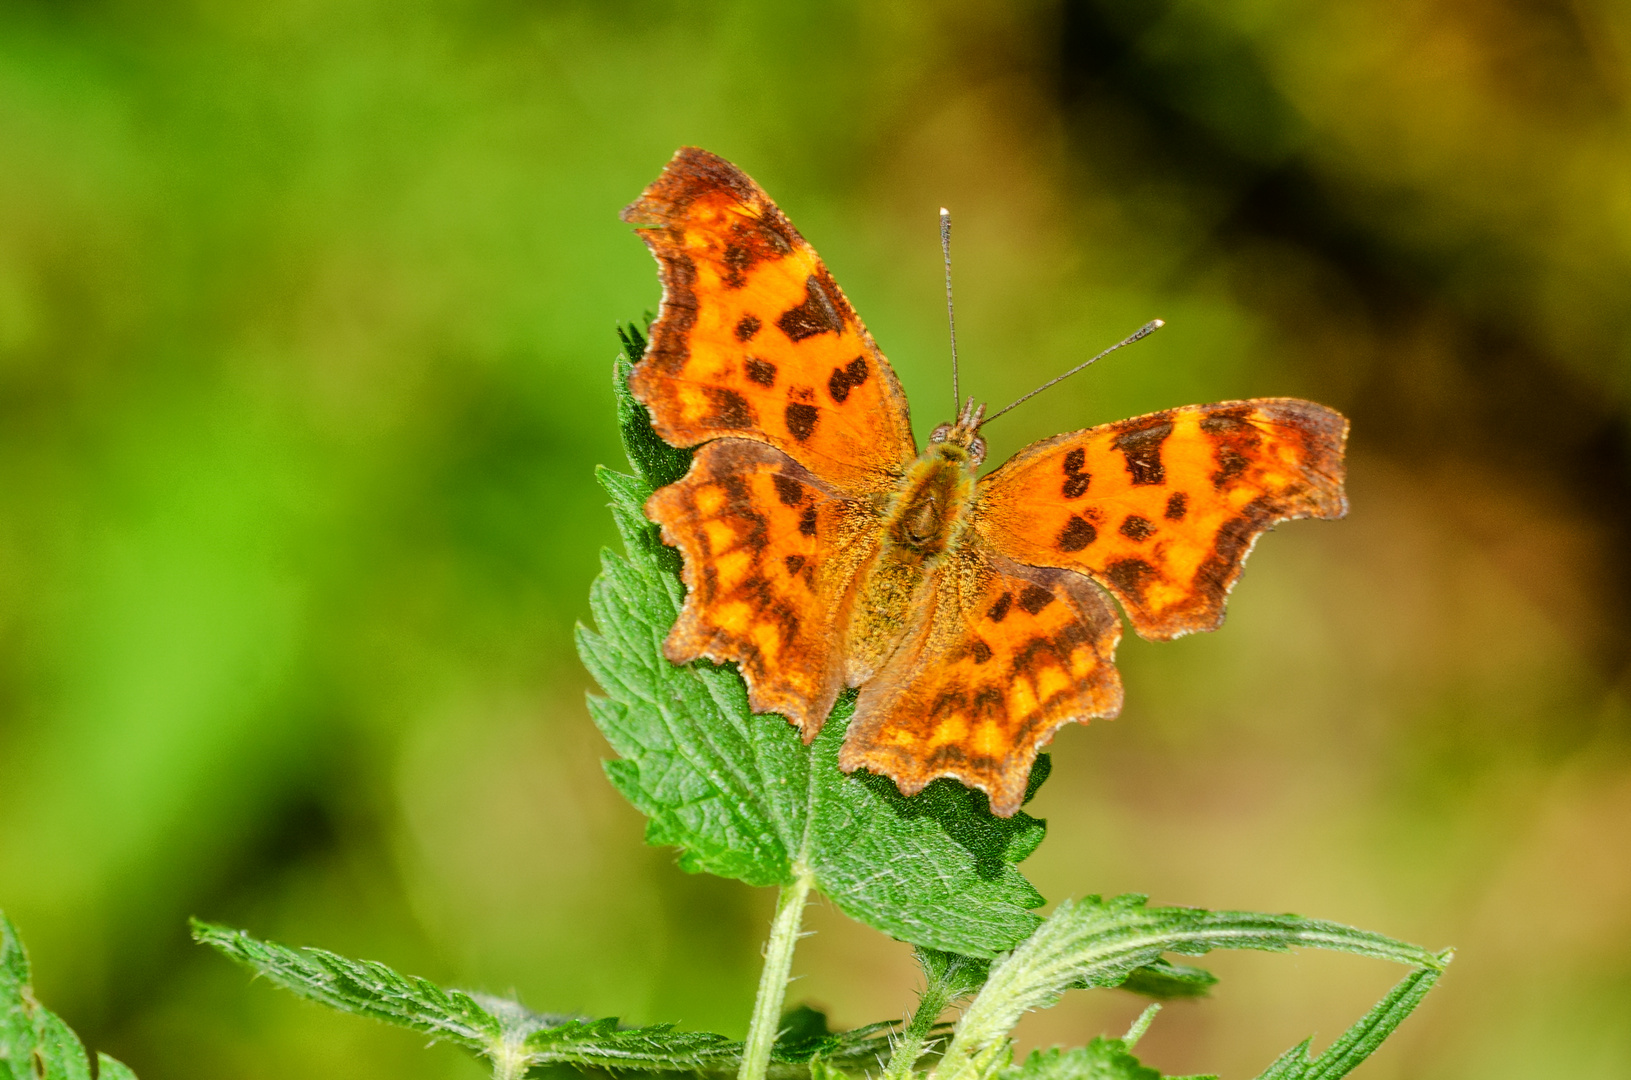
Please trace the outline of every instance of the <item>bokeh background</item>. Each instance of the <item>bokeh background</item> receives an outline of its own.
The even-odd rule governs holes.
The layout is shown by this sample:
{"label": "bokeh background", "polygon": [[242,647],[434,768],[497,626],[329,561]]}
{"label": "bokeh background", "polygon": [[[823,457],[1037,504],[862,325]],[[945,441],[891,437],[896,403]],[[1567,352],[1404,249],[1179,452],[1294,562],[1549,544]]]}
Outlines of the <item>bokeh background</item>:
{"label": "bokeh background", "polygon": [[[611,528],[591,468],[618,460],[608,383],[616,325],[656,307],[654,264],[617,215],[682,142],[713,148],[754,174],[818,248],[902,375],[921,435],[951,411],[935,211],[953,207],[964,386],[1000,404],[1158,315],[1169,328],[994,424],[993,461],[1043,435],[1177,404],[1274,393],[1316,397],[1353,418],[1350,518],[1288,525],[1260,544],[1220,634],[1124,648],[1125,716],[1059,735],[1053,778],[1033,805],[1052,832],[1027,869],[1048,897],[1140,889],[1162,902],[1302,911],[1461,951],[1442,987],[1363,1073],[1375,1077],[1631,1076],[1631,450],[1631,8],[1611,0],[1028,0],[1018,3],[540,3],[521,0],[10,0],[0,4],[0,900],[32,947],[42,997],[145,1077],[477,1077],[458,1052],[293,1001],[187,942],[190,913],[561,1009],[742,1033],[771,896],[680,872],[603,780],[570,635]],[[1162,1069],[1248,1077],[1309,1032],[1328,1041],[1400,974],[1372,961],[1310,954],[1217,956],[1215,997],[1168,1007],[1141,1048]],[[818,906],[793,989],[852,1024],[900,1015],[912,1002],[908,951]],[[1076,994],[1023,1027],[1026,1046],[1078,1041],[1125,1026],[1140,1002],[1121,993]]]}

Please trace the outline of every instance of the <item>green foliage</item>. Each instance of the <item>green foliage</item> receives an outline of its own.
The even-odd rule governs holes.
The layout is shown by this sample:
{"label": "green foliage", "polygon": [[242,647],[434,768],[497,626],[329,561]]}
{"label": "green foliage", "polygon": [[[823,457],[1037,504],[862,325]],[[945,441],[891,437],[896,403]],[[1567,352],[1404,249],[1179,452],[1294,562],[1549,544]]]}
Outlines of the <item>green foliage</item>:
{"label": "green foliage", "polygon": [[554,1064],[651,1071],[714,1072],[729,1068],[740,1056],[740,1046],[716,1034],[675,1032],[669,1024],[643,1028],[621,1028],[615,1019],[596,1020],[534,1013],[513,1001],[442,988],[422,978],[403,975],[378,962],[349,959],[321,949],[296,949],[256,939],[240,931],[193,921],[194,939],[212,946],[276,984],[327,1006],[412,1030],[468,1049],[494,1063],[496,1072]]}
{"label": "green foliage", "polygon": [[[606,553],[590,599],[598,631],[579,630],[580,653],[608,697],[590,699],[590,712],[620,757],[606,766],[613,785],[650,818],[647,841],[681,848],[680,866],[762,885],[786,885],[805,873],[845,913],[906,942],[986,958],[1012,948],[1040,922],[1030,911],[1044,900],[1015,868],[1043,839],[1045,823],[1022,813],[1006,820],[990,815],[984,795],[944,780],[912,799],[903,798],[885,778],[840,773],[836,759],[855,696],[843,697],[821,733],[808,749],[789,723],[752,712],[736,670],[700,662],[676,668],[660,650],[684,596],[676,559],[641,512],[654,484],[670,482],[683,471],[683,459],[653,439],[644,411],[627,393],[625,356],[613,375],[625,444],[635,477],[600,470],[627,556]],[[638,336],[628,335],[625,347],[639,348]],[[1033,776],[1033,786],[1045,775],[1045,764]]]}
{"label": "green foliage", "polygon": [[[81,1041],[62,1019],[39,1003],[32,994],[30,962],[14,924],[0,911],[0,1080],[90,1080],[92,1075],[87,1053]],[[135,1075],[127,1066],[104,1054],[98,1054],[96,1074],[101,1080],[135,1080]]]}
{"label": "green foliage", "polygon": [[1287,1051],[1261,1074],[1258,1080],[1336,1080],[1347,1075],[1379,1047],[1382,1043],[1415,1008],[1436,983],[1451,956],[1447,951],[1436,958],[1438,965],[1418,969],[1402,980],[1364,1017],[1351,1027],[1318,1058],[1309,1060],[1310,1039]]}
{"label": "green foliage", "polygon": [[[715,1075],[734,1071],[741,1062],[744,1044],[716,1034],[677,1031],[669,1024],[625,1028],[615,1018],[597,1019],[532,1012],[513,1000],[441,987],[425,979],[399,973],[380,962],[350,959],[316,947],[297,949],[257,939],[243,932],[194,920],[192,935],[277,985],[331,1008],[403,1027],[471,1051],[490,1062],[497,1076],[516,1076],[544,1066],[567,1065],[590,1069]],[[888,1051],[892,1023],[882,1022],[839,1033],[831,1032],[824,1012],[803,1005],[782,1016],[770,1058],[773,1077],[807,1076],[811,1064],[871,1066]]]}
{"label": "green foliage", "polygon": [[1045,1051],[1034,1051],[1021,1065],[1003,1070],[1000,1080],[1161,1080],[1160,1071],[1141,1064],[1123,1040],[1099,1036],[1085,1046],[1067,1049],[1055,1048]]}
{"label": "green foliage", "polygon": [[[1415,1008],[1439,978],[1450,955],[1443,954],[1433,958],[1438,965],[1418,968],[1398,983],[1387,996],[1316,1059],[1309,1059],[1310,1039],[1284,1053],[1256,1080],[1340,1080],[1370,1055]],[[1151,1006],[1123,1039],[1097,1037],[1085,1046],[1034,1051],[1023,1063],[997,1071],[998,1080],[1217,1080],[1213,1077],[1164,1078],[1159,1071],[1144,1065],[1130,1052],[1159,1006]]]}
{"label": "green foliage", "polygon": [[1404,963],[1436,971],[1447,961],[1428,951],[1378,934],[1300,916],[1148,907],[1144,896],[1130,894],[1105,901],[1095,897],[1063,902],[1027,941],[995,965],[981,991],[961,1016],[942,1066],[942,1076],[983,1075],[984,1054],[1002,1043],[1025,1012],[1053,1005],[1067,988],[1119,987],[1134,970],[1158,961],[1165,952],[1195,955],[1222,948],[1282,951],[1297,946],[1319,947]]}
{"label": "green foliage", "polygon": [[1201,968],[1160,960],[1135,970],[1119,985],[1122,989],[1155,999],[1169,999],[1204,997],[1218,981],[1215,975]]}
{"label": "green foliage", "polygon": [[[1163,1080],[1131,1052],[1161,1006],[1151,1005],[1125,1036],[1036,1053],[1014,1066],[1011,1031],[1025,1013],[1054,1004],[1067,989],[1123,988],[1157,998],[1203,996],[1217,981],[1208,971],[1166,960],[1224,948],[1278,951],[1312,946],[1407,964],[1417,969],[1326,1052],[1310,1060],[1307,1041],[1279,1058],[1259,1080],[1337,1080],[1373,1052],[1422,999],[1450,958],[1379,934],[1295,915],[1148,906],[1143,895],[1063,901],[1045,921],[1030,912],[1043,900],[1015,868],[1043,839],[1044,823],[1026,815],[996,819],[981,794],[944,780],[908,800],[884,777],[842,774],[836,758],[855,695],[842,697],[819,737],[807,748],[788,723],[751,713],[741,677],[727,666],[668,664],[661,647],[684,596],[678,560],[642,512],[653,489],[683,475],[690,455],[662,444],[625,388],[629,362],[645,344],[631,328],[614,373],[620,430],[635,475],[600,471],[626,554],[607,553],[590,598],[598,630],[579,629],[580,654],[608,696],[589,701],[594,718],[619,756],[605,768],[613,784],[648,817],[647,840],[679,848],[681,867],[781,889],[747,1039],[529,1011],[513,1000],[448,989],[375,963],[260,941],[242,932],[195,921],[194,936],[300,996],[462,1046],[490,1062],[498,1079],[553,1067],[716,1076],[736,1071],[740,1080],[847,1080],[884,1062],[883,1080],[914,1080],[921,1060],[941,1052],[929,1080]],[[803,910],[811,887],[818,887],[849,915],[915,945],[925,981],[917,1008],[903,1029],[889,1022],[833,1033],[824,1014],[807,1007],[781,1012]],[[971,997],[954,1027],[939,1022],[944,1010]],[[1042,757],[1031,778],[1031,793],[1047,778],[1048,760]]]}
{"label": "green foliage", "polygon": [[[1281,1056],[1258,1080],[1340,1080],[1377,1048],[1431,989],[1450,958],[1350,928],[1294,917],[1147,907],[1139,896],[1109,901],[1066,902],[1021,947],[992,965],[975,958],[918,949],[926,980],[922,1005],[912,1023],[927,1035],[942,1029],[933,1020],[945,1006],[977,991],[933,1077],[942,1080],[1163,1080],[1131,1053],[1159,1006],[1151,1006],[1123,1038],[1097,1037],[1085,1046],[1034,1052],[1019,1065],[1009,1065],[1008,1031],[1026,1007],[1045,1007],[1066,987],[1111,985],[1146,950],[1192,953],[1222,947],[1280,949],[1307,944],[1422,964],[1318,1058],[1310,1059],[1308,1040]],[[743,1062],[743,1044],[718,1035],[675,1031],[671,1025],[625,1028],[616,1021],[534,1013],[514,1001],[439,987],[376,962],[352,960],[318,948],[293,949],[195,920],[193,936],[299,996],[464,1047],[492,1063],[495,1077],[516,1078],[548,1066],[715,1076],[731,1073]],[[884,1022],[834,1034],[821,1011],[802,1005],[782,1015],[766,1075],[775,1080],[848,1080],[854,1070],[870,1072],[895,1045],[885,1076],[907,1076],[930,1039],[895,1038],[895,1025]],[[83,1048],[61,1021],[34,1003],[27,989],[28,964],[13,930],[1,915],[0,986],[6,1007],[0,1019],[0,1071],[0,1080],[26,1080],[32,1060],[43,1062],[42,1080],[89,1078]],[[135,1080],[127,1068],[102,1055],[99,1077]]]}

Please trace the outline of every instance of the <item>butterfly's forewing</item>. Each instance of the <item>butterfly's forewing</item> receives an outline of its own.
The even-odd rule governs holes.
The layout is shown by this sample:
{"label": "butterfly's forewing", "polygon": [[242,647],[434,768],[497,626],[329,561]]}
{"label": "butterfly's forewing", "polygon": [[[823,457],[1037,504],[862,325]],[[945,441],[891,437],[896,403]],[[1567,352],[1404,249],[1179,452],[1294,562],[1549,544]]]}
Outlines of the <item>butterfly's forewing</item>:
{"label": "butterfly's forewing", "polygon": [[657,432],[672,445],[688,446],[724,436],[750,438],[779,448],[846,495],[870,494],[893,483],[916,454],[906,399],[888,364],[815,252],[753,181],[726,160],[696,148],[683,148],[623,217],[636,226],[659,263],[665,298],[645,356],[634,368],[630,388],[650,409]]}
{"label": "butterfly's forewing", "polygon": [[1112,661],[1121,626],[1106,598],[1086,580],[1069,572],[1016,565],[969,536],[940,569],[916,629],[862,691],[839,761],[846,770],[865,768],[894,778],[903,793],[913,794],[938,777],[949,776],[987,792],[994,813],[1009,817],[1020,807],[1037,751],[1063,723],[1117,714],[1123,691]]}
{"label": "butterfly's forewing", "polygon": [[1160,641],[1218,626],[1223,617],[1225,599],[1258,535],[1281,520],[1305,517],[1338,518],[1346,512],[1343,454],[1347,421],[1329,408],[1297,399],[1271,398],[1173,409],[1033,443],[980,482],[975,528],[996,550],[1021,563],[1081,571],[1116,594],[1140,635]]}

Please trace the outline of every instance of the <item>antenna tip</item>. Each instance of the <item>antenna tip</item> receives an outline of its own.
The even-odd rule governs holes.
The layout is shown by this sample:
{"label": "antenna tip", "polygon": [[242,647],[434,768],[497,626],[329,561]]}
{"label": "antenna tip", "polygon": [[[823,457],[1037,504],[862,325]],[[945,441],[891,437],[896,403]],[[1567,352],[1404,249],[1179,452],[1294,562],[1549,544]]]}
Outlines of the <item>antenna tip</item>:
{"label": "antenna tip", "polygon": [[1159,329],[1165,325],[1165,321],[1162,319],[1157,318],[1157,319],[1152,320],[1150,325],[1155,329]]}
{"label": "antenna tip", "polygon": [[949,209],[943,207],[939,209],[939,213],[942,218],[949,217]]}

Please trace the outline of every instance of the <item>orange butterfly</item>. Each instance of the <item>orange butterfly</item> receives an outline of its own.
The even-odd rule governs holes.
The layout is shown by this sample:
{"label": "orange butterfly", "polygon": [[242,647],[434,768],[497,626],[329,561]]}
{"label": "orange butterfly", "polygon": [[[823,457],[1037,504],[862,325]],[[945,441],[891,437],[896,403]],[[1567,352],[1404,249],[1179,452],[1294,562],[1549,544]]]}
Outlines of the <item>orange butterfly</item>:
{"label": "orange butterfly", "polygon": [[844,686],[861,688],[839,762],[890,776],[908,796],[945,775],[987,792],[994,813],[1009,817],[1020,807],[1033,759],[1061,725],[1117,714],[1123,691],[1113,661],[1121,624],[1101,589],[1115,595],[1140,635],[1161,641],[1221,624],[1225,598],[1257,536],[1282,519],[1343,516],[1345,419],[1322,405],[1273,397],[1174,409],[1035,442],[982,479],[981,406],[936,429],[920,455],[897,378],[817,255],[763,191],[729,161],[685,147],[622,217],[636,226],[658,261],[664,291],[661,312],[629,384],[665,441],[699,449],[685,478],[653,494],[645,511],[683,556],[687,600],[664,645],[673,663],[737,661],[756,712],[780,712],[812,740]]}

